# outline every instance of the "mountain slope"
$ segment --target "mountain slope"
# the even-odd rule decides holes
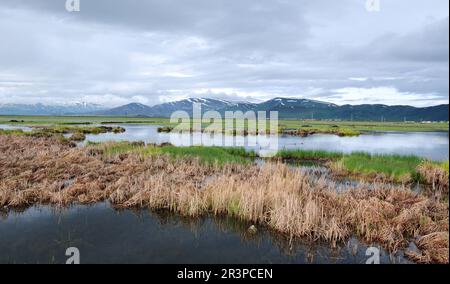
[[[221,109],[226,107],[231,103],[224,101],[212,99],[194,98],[190,98],[184,100],[166,103],[158,105],[152,107],[152,114],[155,116],[166,116],[176,111],[185,111],[192,114],[193,103],[197,103],[201,104],[202,111],[214,110]]]
[[[77,103],[62,105],[46,105],[38,103],[39,104],[0,104],[0,114],[3,115],[70,115],[85,114],[105,110],[105,107],[97,104],[92,104],[81,102],[82,103]]]
[[[236,103],[223,100],[200,98],[191,98],[183,100],[165,103],[153,106],[152,107],[137,103],[133,103],[108,110],[97,112],[96,115],[129,116],[138,116],[161,117],[170,117],[171,114],[176,111],[186,111],[192,116],[193,104],[197,103],[201,105],[201,109],[203,113],[212,110],[245,110],[254,109],[256,105],[249,103]]]
[[[152,108],[143,104],[137,103],[131,103],[126,105],[125,105],[107,110],[102,111],[94,113],[97,115],[114,116],[149,116],[151,113]]]
[[[449,104],[422,108],[407,106],[390,106],[378,104],[372,105],[367,104],[361,105],[344,105],[340,106],[335,104],[313,100],[289,98],[275,98],[258,104],[245,102],[232,102],[218,99],[198,98],[190,98],[188,99],[151,106],[138,103],[133,103],[106,110],[97,105],[81,104],[75,104],[63,106],[49,106],[40,104],[34,105],[0,105],[0,114],[7,115],[19,114],[28,115],[65,115],[84,114],[108,116],[122,116],[169,117],[174,111],[185,111],[192,115],[192,108],[194,103],[201,104],[202,112],[213,110],[220,112],[224,116],[225,111],[279,111],[279,119],[317,119],[369,121],[449,121]]]

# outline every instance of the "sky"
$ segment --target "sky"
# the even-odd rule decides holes
[[[0,104],[68,104],[78,102],[94,103],[112,107],[134,102],[152,105],[192,97],[203,97],[242,101],[260,102],[276,97],[306,98],[340,104],[374,104],[428,106],[449,103],[449,0],[182,0],[80,0],[80,11],[69,12],[66,8],[66,0],[0,0]],[[379,1],[379,5],[367,5],[367,1]]]

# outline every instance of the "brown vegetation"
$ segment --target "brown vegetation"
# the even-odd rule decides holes
[[[421,252],[407,253],[411,258],[418,262],[448,263],[449,251],[449,227],[448,204],[413,193],[409,189],[382,183],[372,184],[361,183],[355,188],[337,192],[335,184],[321,177],[278,163],[268,163],[264,166],[231,164],[221,165],[207,165],[193,158],[174,159],[164,155],[148,156],[125,154],[106,156],[92,148],[72,148],[54,138],[36,138],[24,136],[2,135],[0,139],[0,208],[8,209],[30,206],[34,204],[50,204],[63,206],[74,202],[83,204],[108,200],[115,206],[125,208],[142,207],[156,209],[166,209],[188,216],[198,216],[206,214],[226,215],[266,226],[293,238],[306,238],[314,240],[324,240],[334,244],[344,241],[354,235],[369,243],[380,243],[390,251],[406,248],[410,241],[414,241]]]
[[[432,187],[432,193],[438,198],[444,197],[448,197],[449,191],[449,179],[448,164],[447,160],[447,170],[444,165],[440,165],[432,162],[424,162],[420,164],[417,168],[417,172],[424,178],[426,183],[430,184]]]

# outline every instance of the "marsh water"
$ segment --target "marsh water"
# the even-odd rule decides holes
[[[406,133],[398,132],[369,132],[356,137],[340,137],[335,135],[317,134],[306,137],[288,136],[282,136],[278,137],[277,141],[279,149],[297,149],[334,151],[347,153],[356,152],[366,152],[374,154],[387,154],[414,155],[425,158],[435,160],[444,160],[449,158],[449,132],[410,132]],[[160,144],[166,142],[172,143],[177,146],[185,146],[194,144],[223,146],[221,145],[243,146],[258,151],[261,145],[248,146],[248,141],[255,137],[249,136],[245,137],[241,136],[236,137],[228,135],[214,137],[209,134],[203,133],[172,135],[168,133],[158,133],[157,126],[141,125],[119,125],[126,129],[126,132],[118,134],[110,133],[95,135],[87,135],[87,140],[95,142],[114,141],[143,141],[147,143],[153,143]]]
[[[290,136],[284,135],[280,136],[276,139],[277,145],[277,149],[294,149],[317,150],[334,151],[347,153],[356,152],[366,152],[374,154],[386,154],[413,155],[434,160],[445,160],[449,158],[449,132],[366,132],[359,136],[353,137],[340,137],[335,135],[317,134],[306,137]],[[165,143],[170,143],[176,146],[203,145],[210,146],[228,146],[245,147],[257,151],[264,147],[255,136],[250,136],[213,135],[205,133],[182,134],[158,133],[158,126],[152,125],[124,125],[119,125],[127,130],[123,133],[107,133],[95,135],[91,134],[87,135],[86,141],[98,142],[113,141],[141,141],[158,144]],[[0,125],[0,129],[23,129],[29,132],[32,128],[21,126]],[[256,144],[252,145],[248,142],[256,139]],[[270,139],[269,143],[275,141]]]
[[[68,257],[65,254],[67,248],[74,247],[79,249],[81,263],[259,263],[263,264],[278,263],[365,263],[368,258],[366,251],[368,247],[352,239],[348,243],[332,248],[327,244],[292,242],[281,236],[262,227],[257,227],[257,233],[249,233],[248,229],[251,224],[237,221],[229,218],[205,217],[196,219],[184,218],[165,212],[151,212],[146,210],[132,211],[128,210],[116,211],[106,203],[101,203],[91,206],[75,206],[65,209],[56,209],[48,207],[33,207],[20,213],[16,212],[3,213],[3,217],[0,221],[0,263],[64,263]],[[381,263],[410,263],[400,253],[394,256],[381,250]]]
[[[108,203],[100,203],[92,206],[75,206],[65,209],[57,209],[49,207],[33,207],[21,212],[4,212],[0,207],[0,263],[64,263],[67,258],[65,252],[68,247],[77,247],[80,251],[81,263],[365,263],[370,256],[366,256],[367,246],[353,239],[334,248],[327,244],[292,241],[263,227],[257,227],[256,234],[248,233],[251,224],[224,217],[185,218],[166,212],[152,212],[145,210],[114,210]],[[347,152],[361,151],[382,154],[415,155],[436,160],[449,159],[449,133],[393,133],[373,133],[364,134],[358,137],[341,137],[330,135],[314,135],[307,137],[279,136],[278,145],[280,149],[309,149]],[[223,136],[223,140],[218,140],[207,134],[189,134],[172,136],[167,133],[158,133],[157,126],[139,125],[119,125],[125,128],[126,132],[118,134],[109,133],[97,135],[87,135],[87,141],[99,142],[106,141],[141,141],[159,144],[166,142],[179,146],[185,146],[197,140],[201,144],[221,146],[224,142],[237,146],[244,146],[248,137]],[[394,256],[381,249],[381,263],[410,263],[400,252]],[[31,131],[29,127],[0,125],[4,129],[20,129]],[[259,150],[257,145],[249,148]],[[321,170],[315,167],[307,170]]]

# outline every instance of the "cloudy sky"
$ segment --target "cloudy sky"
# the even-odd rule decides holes
[[[256,102],[276,97],[310,98],[341,104],[379,103],[424,106],[449,103],[449,0],[380,0],[380,11],[366,8],[366,0],[84,0],[80,0],[80,12],[68,12],[65,7],[66,0],[0,0],[0,103],[34,103],[55,104],[85,102],[114,106],[132,102],[144,103],[149,105],[191,97],[207,97]]]

